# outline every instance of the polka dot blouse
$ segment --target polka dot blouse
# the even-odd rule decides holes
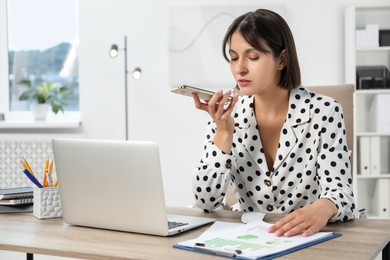
[[[268,169],[258,129],[262,125],[257,125],[253,109],[254,96],[243,96],[239,98],[233,113],[235,127],[231,154],[227,154],[221,151],[213,142],[216,126],[214,122],[209,122],[203,154],[194,174],[193,183],[193,190],[197,206],[207,212],[212,211],[222,204],[227,186],[230,182],[239,202],[231,210],[248,211],[256,211],[278,213],[289,213],[315,201],[320,198],[327,198],[334,202],[339,212],[330,221],[348,220],[356,216],[350,169],[349,151],[346,142],[346,135],[341,105],[329,97],[311,92],[303,87],[290,90],[290,97],[288,114],[281,130],[276,158],[272,170]]]

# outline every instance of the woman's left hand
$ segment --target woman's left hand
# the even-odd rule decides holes
[[[285,217],[278,221],[272,226],[267,230],[271,233],[274,233],[278,236],[284,236],[288,237],[300,234],[304,236],[309,236],[320,231],[337,212],[337,209],[334,203],[327,199],[319,199],[313,203],[305,206],[289,214]]]

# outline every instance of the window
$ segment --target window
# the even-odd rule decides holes
[[[20,83],[21,80],[29,80],[34,86],[46,82],[52,82],[56,84],[68,86],[70,90],[66,98],[66,104],[65,111],[79,111],[78,50],[78,0],[73,0],[0,0],[0,112],[29,111],[31,101],[20,101],[19,96],[27,88]]]

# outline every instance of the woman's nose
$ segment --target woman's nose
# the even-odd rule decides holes
[[[241,74],[239,75],[243,75],[249,72],[248,71],[248,70],[245,62],[243,61],[239,61],[237,64],[236,73]]]

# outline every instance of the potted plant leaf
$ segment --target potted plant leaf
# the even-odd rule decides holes
[[[31,80],[22,80],[17,83],[27,87],[27,90],[22,93],[19,97],[19,100],[30,100],[34,101],[31,107],[32,112],[35,120],[45,120],[49,111],[50,107],[52,111],[56,114],[60,111],[64,112],[64,106],[67,104],[63,101],[64,95],[70,91],[68,87],[63,85],[59,85],[54,82],[44,82],[38,85],[32,86]]]

